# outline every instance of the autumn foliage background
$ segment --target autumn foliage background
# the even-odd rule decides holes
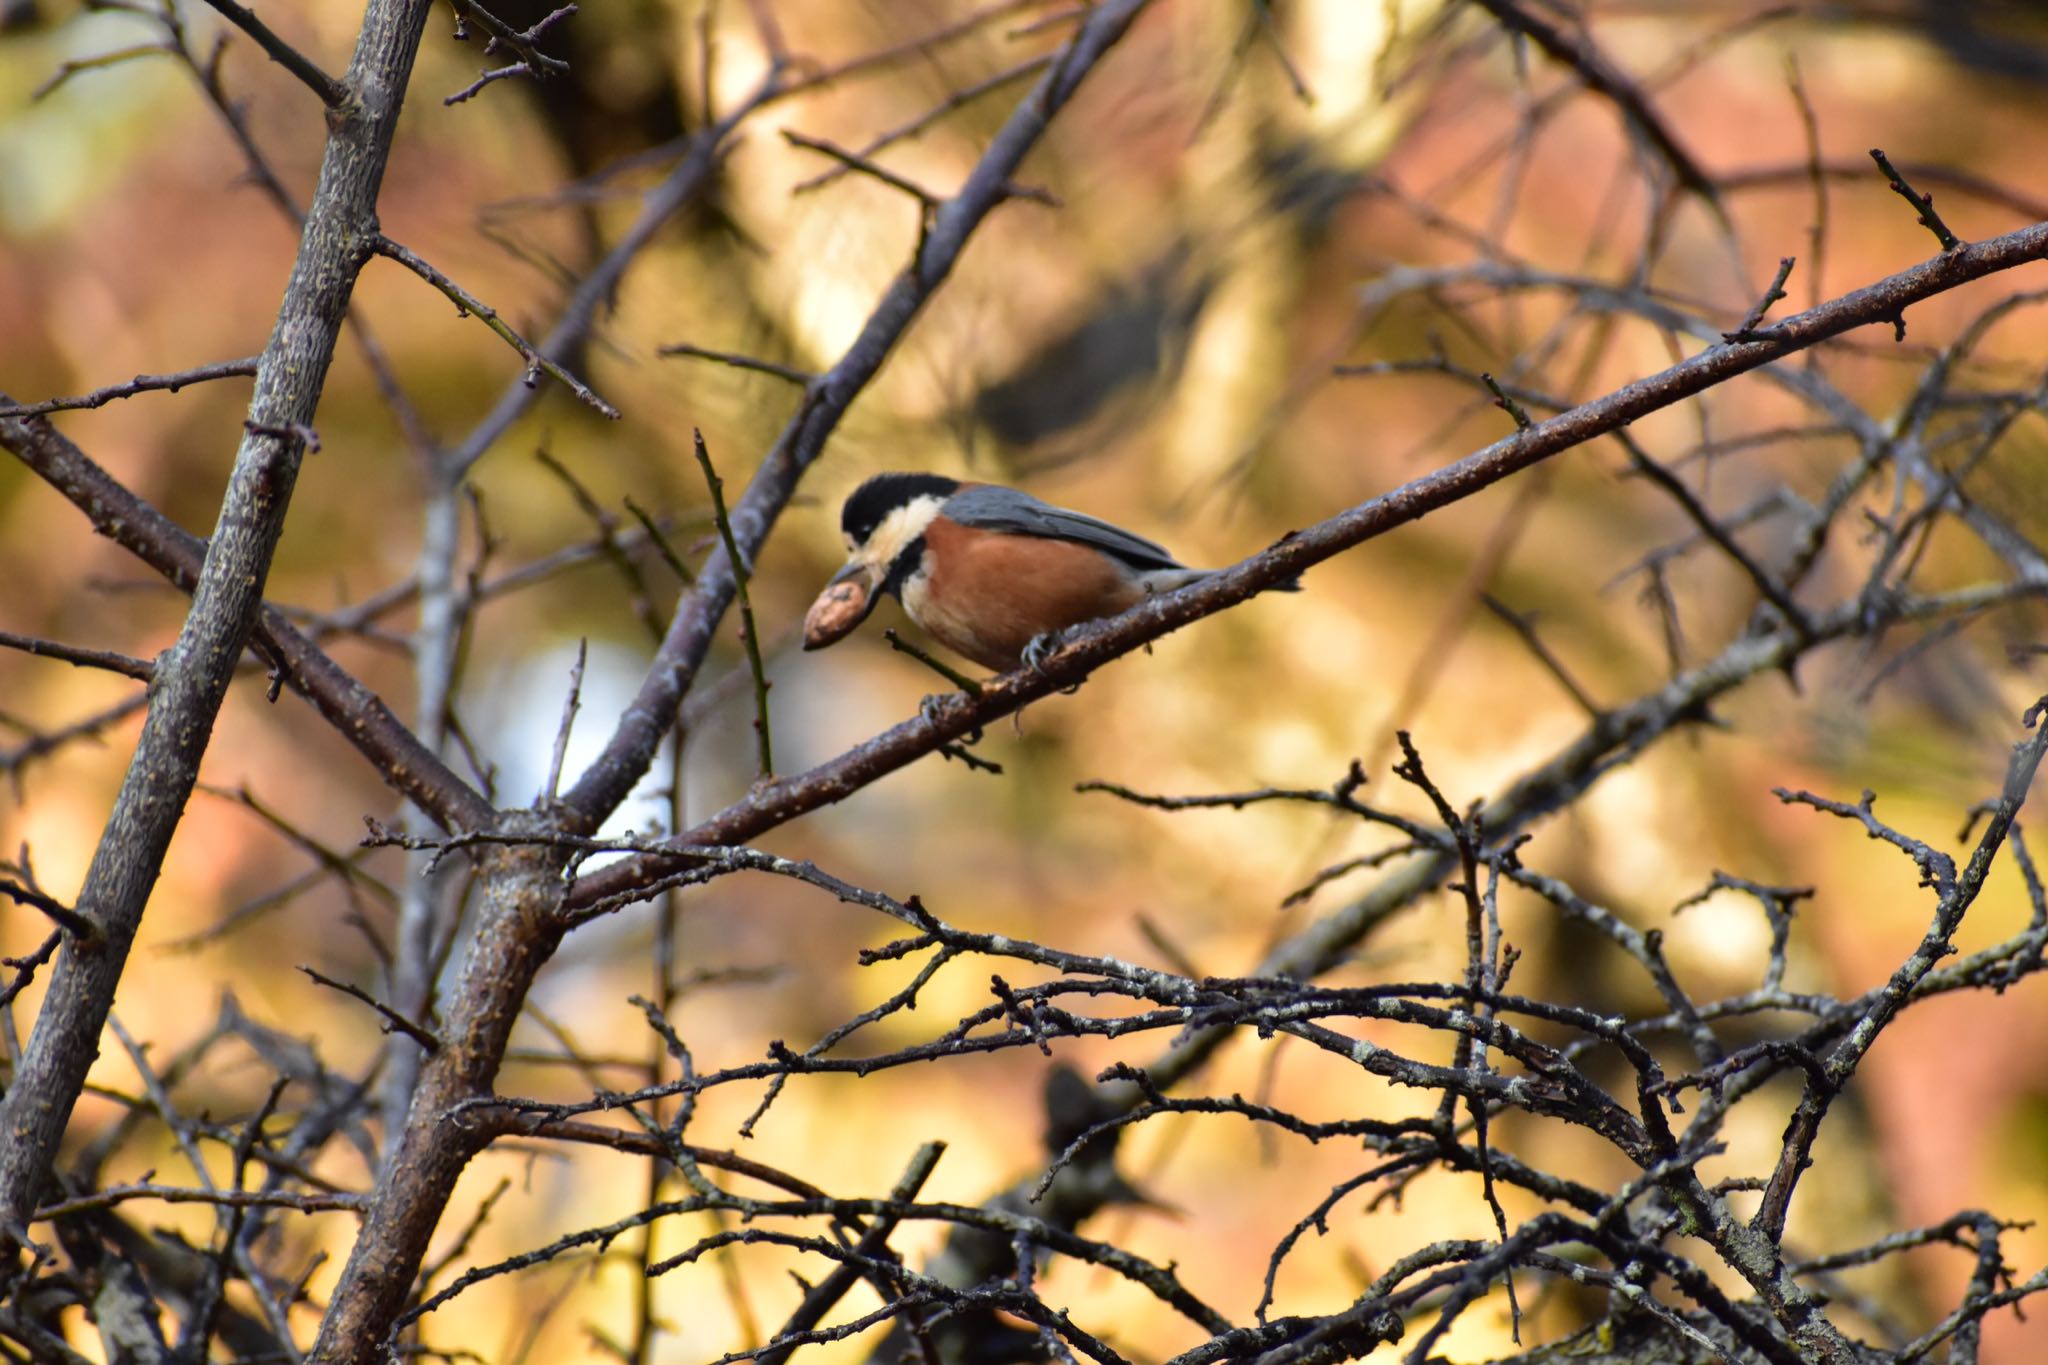
[[[1625,277],[1656,241],[1644,284],[1737,321],[1791,254],[1790,310],[1919,261],[1933,245],[1864,156],[1959,168],[2009,194],[1935,193],[1966,239],[2040,219],[2041,73],[1986,71],[1907,8],[1596,5],[1593,29],[1725,190],[1650,213],[1658,168],[1606,102],[1466,8],[1328,0],[1271,7],[1157,4],[1053,126],[1026,176],[1059,200],[1006,205],[845,423],[756,568],[752,599],[770,655],[775,768],[793,773],[901,719],[942,682],[879,638],[894,608],[826,654],[796,652],[795,623],[838,559],[837,502],[869,472],[927,468],[1010,482],[1165,541],[1192,563],[1221,564],[1496,438],[1508,420],[1468,383],[1427,371],[1338,376],[1332,366],[1436,357],[1506,373],[1539,354],[1549,391],[1586,398],[1672,362],[1671,338],[1641,323],[1598,324],[1561,295],[1381,290],[1390,270],[1470,263],[1476,247],[1569,276]],[[1478,594],[1527,614],[1594,700],[1623,701],[1668,675],[1670,638],[1632,565],[1688,528],[1598,443],[1314,571],[1297,597],[1270,596],[1178,634],[983,740],[1000,777],[931,759],[766,841],[859,884],[919,897],[959,925],[1227,975],[1357,880],[1282,904],[1320,869],[1372,847],[1356,826],[1302,807],[1158,814],[1072,788],[1090,778],[1170,793],[1331,784],[1359,757],[1384,804],[1426,809],[1385,775],[1395,728],[1407,728],[1454,800],[1488,795],[1577,733],[1584,716]],[[578,368],[625,416],[609,423],[555,391],[477,466],[465,561],[486,581],[594,535],[547,455],[625,525],[628,496],[701,552],[710,533],[693,427],[730,481],[744,477],[793,408],[783,381],[659,350],[680,342],[818,369],[842,348],[917,240],[914,202],[860,174],[801,189],[834,163],[777,135],[785,127],[853,146],[1049,49],[1063,12],[1023,3],[961,37],[773,108],[752,121],[707,199],[639,257]],[[1877,791],[1886,817],[1946,846],[1966,807],[1996,790],[2017,713],[2041,691],[2037,614],[1988,619],[1900,660],[1911,638],[1834,647],[1790,678],[1765,677],[1541,827],[1526,854],[1645,927],[1660,927],[1680,978],[1703,994],[1753,981],[1769,938],[1754,905],[1722,894],[1672,915],[1716,871],[1819,889],[1794,928],[1792,978],[1843,995],[1882,979],[1925,926],[1909,865],[1770,790]],[[62,65],[153,32],[134,17],[50,1],[0,44],[0,389],[29,400],[257,351],[297,241],[186,69],[153,55],[36,88]],[[394,818],[388,791],[301,703],[236,685],[115,1009],[162,1063],[212,1027],[225,999],[359,1074],[384,1042],[371,1015],[292,968],[372,983],[401,863],[390,849],[238,914],[320,866],[299,835],[350,856],[366,815]],[[759,79],[763,40],[746,5],[636,0],[581,12],[563,90],[508,81],[447,107],[480,60],[433,20],[381,202],[382,226],[533,334],[650,177],[630,166],[565,205],[561,184],[702,124],[702,32],[716,37],[708,88],[723,111]],[[1972,1208],[2048,1218],[2048,985],[1918,1006],[1878,1046],[1793,1207],[1795,1236],[1819,1249]],[[677,957],[693,984],[675,1015],[705,1070],[808,1042],[904,983],[902,971],[853,961],[894,927],[790,882],[730,878],[681,899]],[[742,1149],[835,1189],[886,1189],[919,1141],[949,1144],[927,1195],[972,1203],[1039,1163],[1041,1056],[1011,1052],[864,1078],[793,1083]],[[592,553],[484,607],[465,645],[459,719],[502,804],[538,791],[577,644],[588,641],[584,741],[630,695],[678,582],[656,555],[639,556],[644,592]],[[1242,1123],[1169,1117],[1133,1133],[1122,1167],[1161,1207],[1112,1211],[1126,1243],[1240,1312],[1255,1298],[1271,1243],[1357,1161],[1345,1146],[1260,1137]],[[355,345],[342,347],[267,597],[323,614],[406,579],[419,538],[414,462]],[[134,697],[135,682],[0,652],[0,852],[26,847],[46,887],[75,888],[98,835],[140,713],[44,754],[30,740]],[[184,604],[12,461],[0,464],[0,628],[148,657],[171,640]],[[626,1087],[655,1046],[630,994],[649,990],[656,909],[637,906],[576,934],[542,978],[501,1091],[576,1097],[594,1082],[561,1059],[568,1042]],[[243,379],[61,417],[84,449],[191,530],[208,529],[246,404]],[[437,1315],[429,1335],[497,1358],[568,1359],[625,1330],[636,1263],[621,1248],[483,1285]],[[458,437],[518,375],[518,358],[415,277],[373,263],[355,305],[436,436]],[[482,1262],[640,1206],[645,1169],[618,1157],[499,1145],[466,1178],[469,1203],[512,1180],[469,1254]],[[1436,1174],[1391,1205],[1349,1208],[1287,1266],[1278,1290],[1290,1312],[1344,1303],[1396,1248],[1493,1230],[1472,1178]],[[778,1321],[793,1258],[754,1248],[658,1280],[659,1359],[709,1360]],[[718,692],[662,775],[691,813],[722,806],[755,777],[751,689],[729,625]],[[1433,1106],[1296,1050],[1226,1049],[1201,1082],[1303,1110],[1399,1114]],[[1880,416],[1994,289],[2039,287],[2032,276],[1947,295],[1913,311],[1905,343],[1860,332],[1820,363]],[[779,0],[770,7],[791,50],[830,65],[978,13],[965,4]],[[1507,905],[1524,993],[1618,1009],[1647,988],[1536,905]],[[319,108],[242,41],[221,73],[284,184],[304,197],[322,144]],[[1336,981],[1459,977],[1463,910],[1437,896],[1392,921]],[[1807,421],[1781,392],[1750,379],[1634,431],[1667,451]],[[957,183],[1022,84],[968,102],[880,159],[923,186]],[[1668,571],[1687,662],[1739,629],[1753,595],[1727,562],[1696,555]],[[1064,1262],[1049,1273],[1142,1358],[1171,1354],[1185,1329],[1128,1284]],[[1838,438],[1715,461],[1705,497],[1727,510],[1776,477],[1818,490],[1844,458]],[[1928,1249],[1860,1281],[1902,1321],[1924,1325],[1968,1276],[1965,1257]],[[2048,532],[2048,462],[2036,413],[1986,477],[2013,523]],[[246,1114],[269,1076],[232,1045],[180,1082],[188,1110]],[[404,714],[403,604],[333,650]],[[269,3],[268,20],[338,68],[359,17],[351,5]],[[1978,363],[2020,388],[2039,378],[2041,319],[2023,308],[1989,335]],[[986,1002],[985,978],[957,972],[871,1042],[902,1043]],[[1506,1124],[1537,1160],[1618,1182],[1618,1158],[1568,1130]],[[1794,1091],[1739,1120],[1710,1174],[1768,1167]],[[79,1143],[119,1118],[137,1077],[109,1046],[75,1125]],[[1965,948],[2013,934],[2029,911],[2009,866],[1962,931]],[[1505,1313],[1468,1314],[1444,1349],[1457,1360],[1510,1352]],[[693,1132],[724,1143],[760,1095],[736,1087],[708,1096]],[[2048,1327],[1997,1315],[1986,1359],[2039,1359]],[[2001,41],[2048,69],[2048,25],[1985,6]],[[347,1247],[349,1214],[288,1222],[305,1254]],[[1829,166],[1822,253],[1797,78]],[[1982,552],[1955,537],[1929,548],[1930,578],[1983,572]],[[179,1168],[166,1138],[126,1150],[113,1176]],[[1585,1306],[1559,1291],[1532,1305],[1540,1335],[1572,1327]],[[4,909],[5,952],[41,938],[39,918]],[[1059,1050],[1086,1072],[1127,1054],[1093,1043]],[[2007,1243],[2017,1265],[2048,1261],[2048,1231]],[[204,1233],[206,1211],[165,1207],[154,1220]],[[674,813],[654,794],[629,808],[643,830]],[[360,1187],[368,1168],[332,1156],[325,1176]]]

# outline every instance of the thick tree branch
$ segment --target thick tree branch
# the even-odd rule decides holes
[[[473,942],[437,1033],[443,1045],[423,1062],[406,1125],[322,1323],[313,1358],[362,1365],[380,1359],[456,1181],[489,1136],[461,1124],[462,1106],[487,1093],[527,990],[570,923],[560,906],[565,849],[529,844],[484,854],[484,897]],[[845,407],[873,375],[923,303],[943,282],[974,229],[1006,194],[1007,178],[1088,72],[1143,8],[1147,0],[1113,0],[1097,7],[1052,71],[1001,131],[960,195],[939,209],[916,262],[899,278],[846,358],[809,388],[799,414],[730,515],[733,536],[743,555],[754,554]],[[498,833],[540,837],[595,821],[616,804],[651,760],[735,590],[732,567],[721,549],[715,552],[684,604],[650,675],[603,757],[558,807],[503,817]],[[649,202],[640,218],[649,232],[710,168],[718,139],[706,135],[704,158],[677,170],[659,204]],[[457,469],[483,450],[517,413],[503,403],[449,461]]]
[[[429,0],[371,0],[345,84],[351,96],[336,113],[313,204],[273,332],[260,361],[245,435],[179,638],[157,663],[143,732],[77,902],[106,935],[95,951],[62,953],[25,1054],[0,1107],[0,1222],[12,1233],[31,1215],[85,1077],[152,886],[192,788],[217,712],[260,611],[262,589],[303,453],[297,441],[263,433],[310,427],[358,270],[375,229],[376,200],[405,88],[429,8]]]
[[[1975,279],[2048,257],[2048,222],[1955,250],[1757,332],[1754,339],[1716,345],[1653,376],[1531,426],[1453,464],[1300,532],[1196,585],[1153,597],[1119,617],[1084,628],[1039,667],[1006,675],[974,697],[959,692],[934,700],[924,713],[808,772],[756,787],[745,797],[676,838],[675,845],[741,843],[808,811],[842,800],[869,783],[1036,700],[1080,683],[1095,669],[1173,631],[1296,578],[1315,564],[1460,499],[1523,469],[1722,383],[1857,327],[1894,322],[1910,306]],[[623,861],[579,880],[568,902],[572,909],[612,900],[674,867],[653,856]]]

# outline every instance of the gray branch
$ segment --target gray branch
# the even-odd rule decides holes
[[[10,1232],[24,1225],[34,1208],[89,1067],[152,887],[191,791],[221,703],[257,620],[264,586],[304,449],[302,437],[285,433],[309,431],[358,271],[376,232],[376,202],[405,89],[430,6],[427,0],[371,0],[345,84],[349,97],[336,109],[315,196],[274,329],[260,360],[246,429],[179,639],[157,662],[142,734],[77,903],[99,927],[105,941],[88,951],[68,947],[60,957],[19,1070],[0,1105],[0,1217]]]

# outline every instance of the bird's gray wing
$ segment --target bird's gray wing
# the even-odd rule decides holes
[[[965,526],[994,531],[1070,541],[1094,547],[1138,569],[1176,569],[1184,567],[1162,546],[1096,518],[1047,504],[1018,490],[992,485],[981,485],[962,490],[944,504],[942,515]]]

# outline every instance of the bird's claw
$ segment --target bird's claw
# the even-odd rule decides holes
[[[1040,670],[1049,658],[1061,647],[1065,633],[1059,629],[1037,634],[1025,647],[1021,656],[1022,665],[1033,670]]]

